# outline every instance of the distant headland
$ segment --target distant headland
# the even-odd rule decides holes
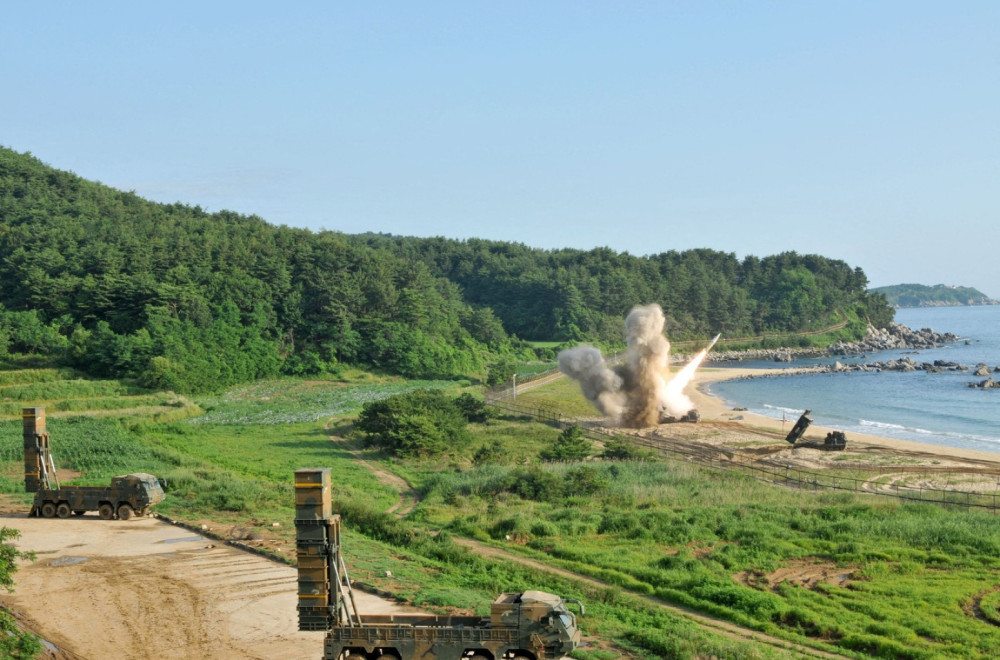
[[[874,288],[869,293],[880,293],[884,295],[889,303],[898,308],[925,307],[960,306],[999,305],[998,301],[990,298],[975,288],[940,284],[932,286],[917,284],[901,284]]]

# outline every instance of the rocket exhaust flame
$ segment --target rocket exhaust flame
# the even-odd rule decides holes
[[[583,346],[562,351],[558,358],[560,370],[578,382],[586,398],[617,424],[638,428],[656,425],[664,415],[680,418],[693,409],[693,403],[682,391],[691,381],[696,370],[719,337],[715,337],[709,345],[671,378],[669,366],[670,345],[663,333],[665,319],[660,305],[653,304],[633,308],[625,320],[627,349],[624,364],[609,367],[598,349],[590,346]]]

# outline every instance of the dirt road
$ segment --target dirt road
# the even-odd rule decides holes
[[[2,595],[0,601],[58,652],[53,657],[67,660],[117,658],[198,659],[210,657],[216,660],[320,658],[324,633],[297,631],[296,569],[230,547],[151,518],[128,521],[104,521],[93,515],[64,520],[28,518],[22,514],[0,514],[0,525],[20,530],[19,548],[37,552],[37,561],[23,564],[16,575],[16,593]],[[359,609],[366,613],[406,612],[406,608],[358,591]]]

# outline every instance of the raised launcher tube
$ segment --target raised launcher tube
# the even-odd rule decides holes
[[[812,422],[813,420],[808,416],[811,411],[807,409],[800,417],[789,433],[786,437],[786,441],[793,445],[802,438],[805,432]]]
[[[340,515],[333,515],[331,502],[332,482],[330,468],[303,468],[295,471],[295,493],[296,511],[295,516],[298,575],[298,599],[299,631],[327,631],[344,621],[351,626],[357,625],[359,620],[341,551]],[[344,607],[348,600],[352,607]]]
[[[58,487],[55,476],[55,470],[49,443],[49,434],[46,430],[45,408],[24,408],[22,412],[23,426],[24,468],[25,490],[29,493],[36,493],[40,491]]]

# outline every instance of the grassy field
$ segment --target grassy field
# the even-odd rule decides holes
[[[994,516],[898,503],[849,494],[804,494],[778,488],[732,474],[714,472],[686,464],[614,463],[555,466],[532,473],[516,467],[486,466],[460,474],[443,473],[426,483],[423,515],[427,520],[461,534],[501,543],[509,538],[529,556],[611,582],[632,592],[651,595],[774,634],[885,658],[996,657],[1000,647],[1000,630],[966,613],[978,594],[1000,585],[1000,526]]]
[[[169,497],[157,510],[177,518],[256,530],[288,542],[293,528],[291,473],[298,467],[323,466],[334,468],[337,504],[347,525],[345,545],[353,577],[391,590],[420,604],[445,611],[471,607],[483,612],[496,592],[539,588],[586,600],[585,631],[605,643],[576,651],[576,658],[602,660],[622,654],[652,658],[791,658],[787,652],[739,641],[706,631],[642,598],[653,596],[780,637],[854,657],[913,658],[990,658],[1000,656],[1000,521],[987,515],[885,501],[863,495],[801,493],[681,462],[603,462],[542,464],[537,454],[557,438],[556,428],[508,415],[469,427],[475,439],[468,447],[437,459],[391,460],[359,445],[331,440],[330,429],[352,439],[351,422],[365,402],[418,387],[441,387],[464,392],[467,383],[409,382],[353,373],[348,381],[290,379],[262,382],[191,402],[166,393],[138,391],[114,381],[88,381],[64,370],[0,370],[1,405],[58,407],[62,401],[76,401],[80,409],[48,416],[56,464],[80,472],[79,483],[105,483],[114,474],[146,470],[164,479]],[[27,503],[22,484],[20,418],[5,411],[0,419],[0,490]],[[608,586],[598,589],[504,561],[480,558],[452,542],[459,535],[603,581]],[[565,380],[519,395],[518,403],[558,408],[568,415],[594,415],[574,385]],[[368,461],[403,476],[421,493],[422,502],[404,521],[386,513],[398,494],[356,461],[358,451]]]

